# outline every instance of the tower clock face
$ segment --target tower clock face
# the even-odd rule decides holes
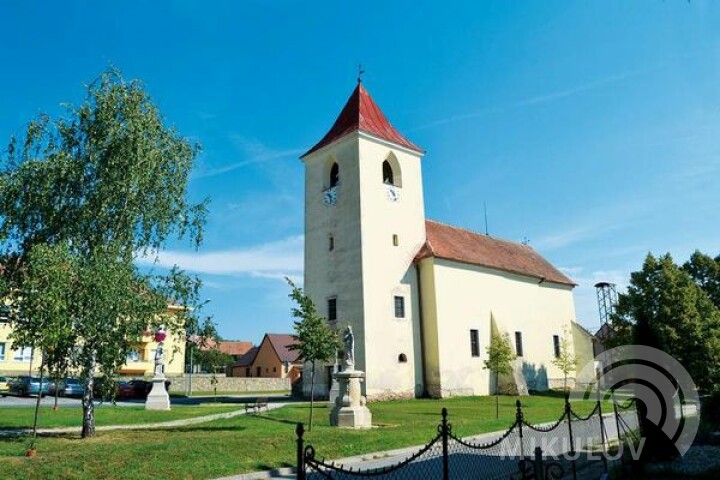
[[[324,204],[328,206],[333,205],[335,205],[337,201],[337,192],[336,188],[332,188],[325,190],[323,193],[322,200]]]
[[[387,195],[389,200],[394,202],[399,200],[400,196],[400,192],[398,188],[395,186],[391,185],[387,185]]]

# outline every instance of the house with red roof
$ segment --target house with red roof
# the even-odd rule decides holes
[[[394,128],[360,80],[330,130],[301,157],[305,167],[305,255],[304,288],[334,329],[352,326],[355,337],[355,368],[365,372],[364,395],[376,399],[419,396],[484,395],[503,388],[520,394],[532,389],[542,390],[562,384],[563,374],[552,364],[564,336],[578,357],[592,358],[591,344],[575,322],[574,281],[530,246],[425,218],[422,166],[425,151]],[[513,372],[496,385],[492,374],[483,368],[492,336],[506,335],[516,355]],[[332,366],[322,364],[315,373],[320,390],[330,389]]]
[[[265,334],[259,346],[251,348],[248,352],[237,360],[233,365],[233,377],[262,378],[290,378],[291,382],[296,380],[300,377],[302,370],[302,363],[298,358],[298,353],[290,348],[298,342],[295,336],[288,334]]]

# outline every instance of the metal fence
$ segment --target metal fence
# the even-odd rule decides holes
[[[563,412],[555,422],[535,425],[527,421],[520,401],[516,401],[516,419],[504,433],[486,442],[487,436],[463,438],[456,435],[448,418],[448,410],[443,407],[436,435],[423,447],[399,461],[385,460],[364,463],[363,468],[324,461],[312,445],[305,445],[303,424],[297,424],[297,478],[301,480],[314,479],[353,479],[369,477],[403,480],[426,479],[460,480],[465,479],[546,479],[577,478],[579,471],[597,477],[608,471],[607,456],[608,441],[630,435],[638,426],[636,407],[633,401],[624,406],[615,406],[612,413],[603,414],[602,405],[598,400],[593,411],[584,416],[577,414],[566,396]]]

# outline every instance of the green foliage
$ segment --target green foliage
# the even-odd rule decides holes
[[[125,360],[127,354],[146,329],[164,324],[170,335],[185,334],[186,327],[199,332],[209,324],[199,319],[199,281],[174,268],[169,275],[142,274],[133,264],[134,256],[155,254],[171,235],[188,236],[196,247],[201,243],[207,203],[189,204],[186,198],[187,181],[199,148],[165,125],[159,111],[138,80],[127,82],[115,71],[107,71],[88,87],[88,97],[78,107],[68,106],[66,116],[54,120],[44,115],[29,124],[22,138],[12,138],[0,171],[0,237],[5,247],[3,293],[12,300],[14,339],[20,345],[39,345],[48,355],[47,360],[59,369],[61,356],[80,369],[86,381],[83,434],[94,434],[92,383],[97,371],[110,378]],[[168,301],[179,304],[174,317],[166,315]]]
[[[560,348],[559,355],[551,361],[564,375],[564,389],[567,390],[567,382],[568,374],[576,369],[578,365],[578,360],[577,358],[570,349],[569,332],[565,329],[560,339]]]
[[[304,292],[302,288],[296,286],[290,279],[286,279],[292,290],[289,295],[298,306],[292,309],[292,316],[297,319],[294,323],[295,332],[299,342],[289,348],[298,351],[300,359],[306,362],[327,362],[333,359],[341,347],[341,343],[336,332],[329,327],[325,318],[317,314],[316,307],[313,302]]]
[[[493,334],[490,343],[486,349],[488,357],[484,362],[484,368],[489,370],[497,374],[502,375],[508,374],[512,372],[512,362],[516,357],[510,343],[509,335],[506,333],[502,335]]]
[[[619,342],[643,344],[661,349],[676,358],[688,371],[699,388],[705,392],[720,384],[720,312],[701,285],[710,285],[705,275],[699,273],[703,262],[700,254],[694,254],[690,264],[683,268],[676,265],[670,254],[657,258],[648,254],[641,270],[631,274],[631,281],[626,293],[620,295],[613,321],[613,327],[619,333],[614,340],[614,345]],[[688,271],[694,271],[695,280]]]
[[[234,360],[233,356],[229,354],[221,352],[217,347],[200,349],[194,353],[194,364],[200,366],[202,371],[216,373],[219,369],[222,370],[233,364]]]
[[[302,288],[296,286],[290,279],[285,278],[291,288],[290,298],[298,305],[292,309],[292,314],[295,319],[294,328],[298,342],[288,348],[298,351],[300,359],[311,364],[311,391],[310,395],[311,404],[309,422],[309,431],[312,427],[314,400],[315,372],[316,362],[328,362],[335,357],[337,352],[341,347],[341,343],[336,332],[328,326],[326,319],[318,314],[314,303],[304,292]]]
[[[684,264],[682,268],[689,274],[698,286],[705,292],[716,307],[720,309],[720,255],[713,258],[696,250],[692,255],[689,261]]]

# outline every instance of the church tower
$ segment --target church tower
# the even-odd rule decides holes
[[[418,277],[413,261],[426,239],[421,167],[423,150],[408,140],[392,126],[362,84],[359,82],[332,127],[320,141],[301,157],[305,164],[305,290],[331,325],[339,331],[350,325],[355,335],[355,369],[366,371],[365,394],[372,398],[422,395],[424,384]],[[329,366],[316,371],[318,391],[329,388]]]

